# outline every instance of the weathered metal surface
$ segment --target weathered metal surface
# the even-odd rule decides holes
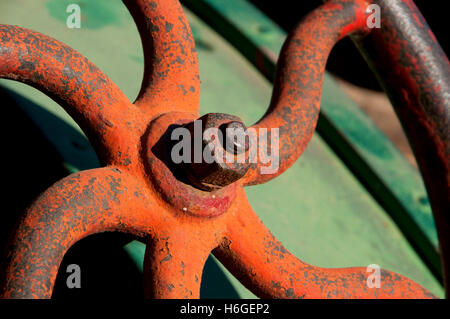
[[[159,1],[137,0],[123,0],[134,19],[141,37],[144,54],[145,70],[141,90],[135,104],[139,106],[144,110],[150,110],[154,114],[172,111],[198,112],[198,107],[200,96],[200,81],[195,46],[188,22],[181,7],[177,1],[170,0],[163,4]]]
[[[114,162],[120,163],[129,161],[127,153],[137,152],[136,144],[131,142],[129,134],[130,130],[126,123],[136,123],[136,115],[135,108],[121,91],[102,72],[79,53],[65,45],[44,35],[15,26],[1,25],[0,33],[2,38],[0,61],[0,73],[2,77],[19,81],[32,85],[50,96],[63,106],[66,111],[74,118],[94,145],[99,148],[99,155],[102,160],[102,155],[109,152],[107,145],[115,145],[114,152],[110,154],[110,159]]]
[[[382,28],[373,30],[368,36],[354,35],[353,38],[371,66],[375,71],[380,82],[387,93],[404,128],[417,159],[429,195],[438,233],[444,273],[444,282],[448,292],[450,285],[450,262],[448,253],[450,248],[449,236],[450,232],[450,137],[450,67],[448,59],[419,11],[412,0],[395,1],[387,0],[373,1],[381,7]]]
[[[77,241],[91,234],[106,231],[125,231],[140,236],[155,234],[155,228],[163,214],[151,214],[147,212],[157,210],[158,206],[148,192],[142,187],[141,182],[127,172],[117,168],[107,167],[76,173],[56,183],[44,193],[30,206],[20,220],[16,230],[14,240],[8,250],[8,254],[3,261],[7,266],[2,269],[2,298],[41,298],[50,297],[61,260],[68,249]]]
[[[242,122],[238,121],[233,121],[226,124],[222,129],[222,133],[224,137],[224,145],[228,152],[236,155],[241,154],[249,150],[249,142],[247,138],[247,130],[245,126]]]
[[[244,125],[238,117],[220,113],[210,113],[200,117],[197,121],[186,124],[185,128],[189,130],[191,138],[191,150],[193,150],[189,164],[184,165],[186,174],[192,184],[203,190],[210,191],[217,190],[238,180],[244,176],[249,168],[248,157],[248,153],[243,152],[246,146],[241,147],[242,160],[240,162],[234,159],[237,157],[234,150],[236,146],[230,130],[240,126],[245,131]],[[213,154],[211,159],[207,160],[202,154]],[[228,129],[229,135],[225,131]],[[208,135],[208,130],[211,130]]]
[[[186,178],[187,170],[183,169],[184,165],[179,165],[175,166],[172,161],[170,151],[164,146],[168,144],[169,133],[174,125],[185,125],[197,119],[197,117],[185,113],[171,112],[163,115],[152,121],[149,127],[149,132],[145,137],[144,155],[146,153],[146,158],[143,164],[146,168],[149,182],[151,181],[150,187],[154,188],[156,195],[165,201],[172,208],[178,213],[195,216],[212,217],[220,215],[227,211],[235,197],[237,184],[234,183],[219,189],[214,192],[204,191],[192,185]]]
[[[282,48],[278,62],[274,85],[274,92],[266,115],[254,127],[255,129],[264,128],[280,128],[280,152],[279,159],[280,167],[276,174],[259,175],[260,165],[252,167],[245,178],[245,185],[251,185],[265,182],[279,175],[292,165],[304,151],[314,132],[318,119],[326,61],[331,50],[337,41],[356,29],[364,29],[366,25],[367,15],[365,11],[367,5],[366,1],[336,2],[332,1],[317,9],[306,18],[293,30]],[[259,163],[267,161],[259,159]]]
[[[262,297],[350,297],[346,288],[353,293],[351,297],[430,297],[429,293],[408,279],[388,272],[383,272],[384,286],[377,290],[370,290],[366,285],[365,269],[320,269],[304,264],[293,257],[277,242],[272,238],[249,207],[240,182],[233,183],[234,191],[223,189],[225,195],[234,194],[235,200],[230,199],[230,207],[214,218],[199,218],[190,214],[184,214],[174,203],[177,199],[179,205],[192,198],[186,189],[191,186],[183,185],[179,190],[187,197],[179,199],[164,195],[167,190],[183,184],[151,149],[166,132],[168,127],[178,121],[185,122],[197,118],[196,114],[172,112],[154,119],[161,110],[152,108],[143,103],[143,108],[135,108],[136,122],[129,129],[129,137],[134,135],[136,148],[146,150],[138,153],[130,152],[128,161],[116,163],[117,154],[101,154],[105,163],[117,166],[98,170],[119,170],[124,176],[124,186],[128,190],[140,189],[146,203],[156,203],[150,207],[135,207],[128,205],[129,195],[125,195],[125,200],[118,203],[122,208],[130,208],[131,222],[105,217],[107,221],[100,221],[100,227],[86,230],[75,227],[68,245],[88,234],[98,231],[115,230],[131,232],[149,236],[149,247],[159,248],[148,250],[145,268],[149,279],[148,296],[175,298],[186,298],[198,296],[199,273],[208,253],[217,246],[216,253],[232,271],[245,282],[251,283],[251,289]],[[12,246],[19,241],[24,243],[24,250],[13,251],[7,263],[6,280],[3,289],[3,296],[29,297],[50,297],[53,284],[51,272],[43,273],[38,269],[33,270],[32,282],[25,282],[21,267],[32,264],[36,258],[27,242],[34,240],[27,235],[30,223],[35,219],[32,208],[25,215],[12,240]],[[86,201],[77,191],[79,186],[87,187],[84,182],[79,185],[71,180],[77,176],[73,176],[60,182],[69,181],[63,191],[58,195],[58,183],[39,198],[32,207],[43,207],[56,213],[56,218],[68,203],[56,199],[48,205],[47,197],[65,198],[75,195],[74,214],[66,213],[61,217],[44,224],[44,233],[51,237],[43,240],[49,243],[57,228],[72,224],[80,225],[79,215],[85,212],[80,206],[103,197],[99,196],[89,197]],[[51,260],[45,258],[51,249],[44,248],[41,252],[43,268],[53,269],[62,259],[61,253]],[[332,5],[325,5],[318,12],[317,18],[329,10],[338,14],[343,12],[334,5],[342,3],[334,0]],[[213,198],[210,205],[205,205],[199,212],[205,212],[208,217],[220,200]],[[256,241],[250,244],[254,249],[250,251],[244,247],[248,241],[238,238],[253,235]],[[100,193],[108,188],[103,184],[110,177],[99,174]],[[162,177],[173,177],[155,180],[155,163],[159,163]],[[303,267],[320,277],[310,281],[305,276]],[[212,193],[195,190],[198,197],[205,199]],[[357,1],[356,12],[363,13],[362,2]],[[102,141],[109,152],[116,146]],[[167,2],[153,2],[162,8]],[[23,285],[38,287],[33,292],[33,288],[24,288]],[[144,223],[136,216],[146,216]],[[107,193],[111,201],[116,199],[111,194]],[[275,283],[267,279],[272,276],[276,279]],[[90,172],[80,174],[89,178]],[[108,202],[102,202],[106,211]],[[347,283],[345,278],[352,279],[352,283]],[[350,19],[345,23],[350,24],[355,21]],[[243,267],[236,269],[234,263]],[[319,293],[322,287],[326,294]],[[347,5],[351,1],[341,1]],[[142,196],[138,191],[134,196]],[[166,189],[160,186],[167,183]],[[248,276],[256,277],[249,281]],[[279,267],[280,261],[285,267]],[[338,32],[336,40],[341,36]]]
[[[382,287],[378,289],[372,289],[367,286],[366,267],[333,269],[316,267],[305,263],[293,256],[270,232],[262,223],[253,211],[243,195],[244,191],[240,189],[242,196],[238,196],[238,208],[234,217],[227,226],[227,230],[220,246],[214,250],[214,255],[248,288],[258,296],[264,298],[426,298],[433,297],[428,291],[400,275],[382,269],[381,276]]]
[[[386,136],[380,131],[366,114],[340,90],[339,86],[330,74],[325,73],[321,108],[316,132],[320,135],[372,195],[393,219],[439,280],[442,280],[437,234],[425,187],[419,172],[409,164]],[[185,4],[232,44],[262,73],[271,81],[273,81],[278,54],[286,38],[286,33],[275,23],[245,0],[230,0],[226,1],[210,0],[185,0]],[[294,2],[287,10],[296,7]]]

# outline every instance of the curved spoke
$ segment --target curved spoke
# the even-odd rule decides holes
[[[132,143],[128,138],[130,130],[125,123],[135,121],[140,117],[136,114],[138,109],[132,105],[127,98],[113,82],[94,65],[83,56],[68,46],[52,38],[37,32],[16,26],[6,25],[0,25],[0,78],[12,79],[32,85],[51,97],[63,107],[74,119],[80,126],[94,145],[100,147],[99,156],[108,154],[105,144],[123,154],[127,154]]]
[[[450,296],[450,140],[450,62],[424,18],[412,0],[389,1],[375,0],[381,9],[381,28],[375,29],[366,37],[352,37],[354,41],[375,74],[381,86],[386,92],[409,140],[426,186],[438,234],[444,282],[447,296]]]
[[[321,268],[306,264],[288,252],[263,224],[250,206],[242,189],[238,199],[238,209],[235,213],[235,218],[231,219],[223,243],[213,251],[214,255],[250,290],[258,296],[264,298],[432,298],[431,294],[419,285],[401,275],[381,269],[381,288],[369,288],[367,284],[368,274],[365,268],[339,268],[333,269]]]
[[[145,64],[144,75],[141,90],[135,104],[156,114],[169,111],[183,111],[197,113],[200,99],[200,83],[197,56],[195,50],[195,46],[189,25],[182,8],[178,0],[157,0],[153,1],[143,0],[123,0],[135,21],[141,36],[144,53]]]
[[[107,231],[118,231],[130,233],[140,236],[154,236],[155,230],[162,213],[154,214],[159,208],[148,194],[143,192],[144,187],[135,178],[116,168],[106,167],[73,174],[56,183],[40,196],[27,210],[19,221],[10,241],[2,274],[1,297],[6,298],[50,298],[60,263],[67,250],[77,241],[91,234]]]
[[[314,11],[303,20],[289,35],[281,51],[277,67],[272,98],[267,113],[252,128],[259,132],[259,128],[266,128],[270,135],[271,129],[279,128],[279,168],[274,174],[261,174],[260,169],[268,161],[259,155],[258,164],[251,168],[245,177],[245,184],[249,185],[263,183],[279,175],[291,166],[303,152],[311,139],[316,126],[319,114],[323,80],[327,58],[331,50],[337,41],[349,33],[366,28],[366,12],[367,2],[363,0],[331,0]],[[264,138],[258,138],[259,146],[268,149]]]
[[[147,246],[144,264],[144,274],[145,296],[148,298],[171,299],[196,299],[200,298],[200,286],[204,264],[213,247],[207,247],[201,239],[194,239],[191,231],[184,231],[181,227],[177,229],[173,229],[165,236],[150,240]]]

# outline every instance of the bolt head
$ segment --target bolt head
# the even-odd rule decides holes
[[[244,152],[248,151],[249,145],[247,133],[247,129],[243,123],[238,121],[233,121],[228,123],[221,126],[221,130],[223,134],[224,138],[224,143],[225,149],[229,152],[233,154],[240,154]]]
[[[191,147],[192,153],[191,162],[186,167],[186,174],[191,183],[198,188],[207,191],[211,191],[219,189],[228,185],[238,180],[243,177],[249,168],[248,157],[245,153],[248,149],[248,145],[242,141],[242,135],[238,135],[236,142],[232,133],[239,134],[245,134],[246,129],[242,122],[238,117],[226,114],[218,113],[209,113],[198,119],[201,121],[201,150],[203,153],[201,157],[201,162],[195,162],[194,154],[195,150],[195,138],[199,138],[198,132],[194,132],[195,128],[194,122],[189,123],[185,126],[190,130],[192,141]],[[228,137],[226,128],[230,128]],[[214,134],[204,133],[208,130]],[[208,158],[204,155],[210,155]]]

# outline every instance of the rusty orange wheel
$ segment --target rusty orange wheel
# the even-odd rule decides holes
[[[291,32],[281,52],[273,94],[268,110],[260,121],[247,129],[238,117],[219,113],[208,114],[199,119],[200,82],[196,52],[189,25],[178,0],[124,0],[138,27],[144,48],[145,66],[142,88],[136,101],[132,104],[111,80],[79,53],[60,42],[42,34],[16,26],[0,25],[0,76],[32,85],[55,99],[79,124],[96,150],[103,167],[70,175],[48,188],[23,214],[12,235],[2,273],[1,295],[5,298],[50,298],[59,266],[64,255],[75,242],[91,234],[107,231],[125,232],[147,238],[144,268],[145,292],[148,298],[199,298],[200,284],[204,264],[211,251],[248,289],[264,298],[433,298],[427,290],[405,277],[385,270],[381,272],[382,288],[370,289],[367,285],[366,268],[327,269],[306,264],[288,252],[263,224],[248,203],[243,187],[266,182],[287,170],[299,157],[308,145],[317,124],[325,65],[330,51],[338,40],[350,34],[362,41],[372,34],[376,41],[387,34],[369,29],[367,23],[369,0],[330,0],[309,15]],[[414,99],[424,101],[422,94],[431,95],[433,103],[426,102],[415,118],[406,120],[415,130],[412,142],[422,133],[433,142],[431,147],[419,149],[421,153],[425,150],[446,174],[448,196],[449,166],[448,100],[438,100],[449,82],[448,63],[444,55],[431,62],[444,64],[448,70],[443,80],[429,79],[435,75],[424,72],[420,81],[415,81],[405,64],[400,65],[395,76],[416,87]],[[406,62],[423,57],[409,47],[416,39],[405,38],[396,16],[386,14],[386,22],[395,32],[388,34],[393,50],[379,49],[376,54],[389,53],[376,59],[391,63],[399,54]],[[446,191],[428,187],[440,232],[448,230],[448,200],[442,196]],[[194,150],[185,161],[173,160],[173,136],[186,133],[190,136],[185,144]],[[422,19],[411,0],[402,0],[404,19]],[[222,132],[222,139],[206,134],[209,129]],[[442,253],[446,257],[448,248],[441,236]],[[391,1],[373,1],[388,9]],[[201,155],[209,148],[211,157],[209,161]],[[228,135],[230,127],[237,131],[237,135]],[[405,105],[406,113],[411,114],[410,105]],[[427,163],[420,161],[421,167],[430,167]]]

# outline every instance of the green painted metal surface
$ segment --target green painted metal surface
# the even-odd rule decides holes
[[[247,188],[246,192],[254,209],[272,231],[293,253],[306,262],[326,267],[365,266],[373,263],[408,276],[442,298],[443,294],[442,287],[419,257],[392,219],[320,136],[316,134],[301,159],[283,175],[267,184]],[[133,100],[139,90],[143,67],[142,51],[137,31],[130,16],[120,1],[97,1],[97,5],[113,6],[115,13],[115,22],[94,28],[68,29],[63,19],[54,17],[57,12],[49,8],[49,1],[37,0],[20,0],[13,2],[0,2],[0,22],[24,26],[47,34],[65,42],[82,53],[98,66]],[[264,112],[271,96],[271,84],[241,54],[198,18],[189,13],[189,18],[197,44],[202,82],[201,113],[218,111],[239,115],[248,125],[257,120]],[[19,83],[2,80],[0,84],[16,92],[40,106],[29,107],[29,104],[18,102],[31,119],[41,128],[44,134],[61,154],[68,168],[73,171],[98,166],[95,155],[77,126],[60,107],[48,98],[34,89]],[[339,92],[327,79],[324,95],[323,108],[341,108],[340,99],[333,99]],[[220,266],[223,283],[230,283],[239,297],[255,297]],[[125,247],[139,264],[143,261],[143,244],[133,242]],[[77,134],[64,135],[66,125],[76,129]],[[84,10],[90,11],[90,1],[72,1],[83,4]],[[218,273],[204,277],[206,284],[218,277]],[[102,17],[86,14],[83,19],[98,19]],[[47,114],[55,115],[59,121],[51,120]],[[216,263],[212,257],[207,263]],[[210,289],[210,296],[216,296]]]

